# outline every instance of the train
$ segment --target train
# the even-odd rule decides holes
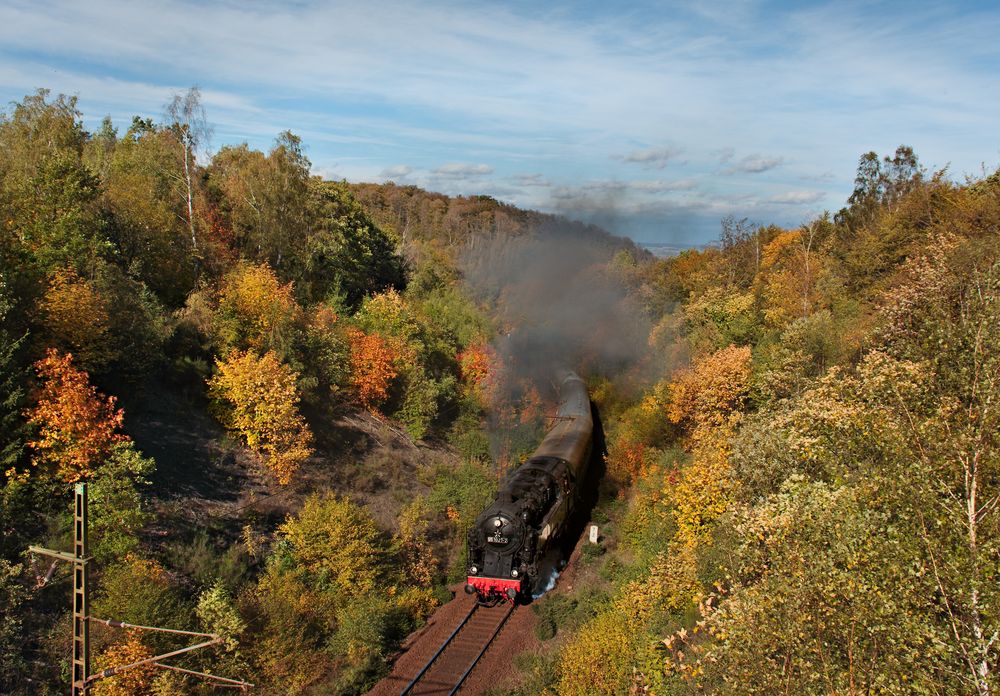
[[[533,592],[545,578],[539,576],[545,559],[549,558],[566,539],[576,515],[585,504],[590,476],[594,437],[594,419],[590,400],[584,381],[574,373],[567,371],[558,376],[559,405],[553,424],[530,458],[510,473],[501,485],[494,501],[478,517],[468,533],[468,572],[465,592],[476,595],[481,604],[494,604],[500,601],[515,603],[530,601]]]

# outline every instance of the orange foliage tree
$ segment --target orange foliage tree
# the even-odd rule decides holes
[[[663,415],[664,405],[660,394],[647,394],[640,403],[625,410],[610,439],[606,461],[608,474],[616,481],[623,483],[633,482],[648,474],[657,457],[658,453],[655,447],[662,439],[666,431]]]
[[[98,696],[131,696],[148,693],[152,687],[157,669],[150,663],[124,671],[120,674],[101,681],[95,686],[94,691]],[[98,670],[128,665],[154,656],[153,652],[142,640],[141,633],[136,630],[130,630],[125,641],[113,644],[98,656],[96,662]]]
[[[59,476],[68,483],[91,478],[102,461],[108,457],[116,443],[127,441],[127,436],[117,432],[123,423],[124,411],[115,408],[115,397],[102,396],[89,381],[88,373],[74,368],[72,354],[61,355],[54,349],[49,349],[45,358],[34,364],[42,383],[35,406],[25,412],[29,422],[37,429],[37,438],[28,443],[35,452],[34,464],[45,463],[54,465]]]
[[[469,345],[465,350],[458,353],[457,358],[460,369],[461,378],[480,399],[485,399],[491,383],[495,381],[495,364],[497,356],[490,346],[480,343]]]
[[[301,463],[312,454],[312,433],[298,409],[300,398],[297,387],[297,374],[279,361],[276,355],[270,351],[261,356],[248,352],[233,352],[225,361],[216,361],[218,373],[209,380],[209,394],[227,407],[221,414],[221,419],[226,426],[240,434],[250,448],[263,457],[267,466],[274,472],[280,484],[287,484]]]
[[[614,480],[625,483],[633,482],[643,473],[647,465],[647,459],[648,447],[640,442],[636,442],[626,437],[621,437],[614,442],[609,449],[606,459],[608,473]]]
[[[394,364],[394,357],[386,340],[377,334],[368,334],[354,328],[349,334],[351,353],[351,382],[356,392],[358,400],[367,408],[374,411],[387,397],[390,384],[397,374]]]

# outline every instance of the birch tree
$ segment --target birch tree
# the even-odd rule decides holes
[[[194,172],[196,165],[196,158],[199,151],[207,142],[210,136],[210,128],[207,121],[198,86],[193,86],[185,94],[175,94],[166,108],[170,124],[169,128],[183,151],[183,178],[186,190],[186,201],[187,221],[193,251],[197,257],[198,245],[194,212]]]

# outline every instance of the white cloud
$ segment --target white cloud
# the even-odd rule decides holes
[[[823,200],[826,196],[825,192],[811,191],[791,191],[770,196],[767,200],[772,203],[787,205],[793,205],[812,204]]]
[[[339,180],[345,177],[338,167],[328,167],[324,166],[316,167],[315,166],[310,168],[310,173],[314,176],[318,176],[327,181],[334,180]]]
[[[414,171],[413,168],[407,165],[393,165],[382,170],[379,175],[379,178],[385,180],[399,181],[407,178]]]

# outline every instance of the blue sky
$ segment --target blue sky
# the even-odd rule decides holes
[[[514,204],[594,221],[639,241],[682,245],[700,244],[717,237],[720,219],[729,214],[763,223],[798,224],[825,210],[839,210],[851,190],[858,157],[866,150],[889,154],[900,144],[911,145],[931,170],[946,167],[955,180],[1000,166],[1000,10],[988,3],[657,2],[621,4],[602,2],[213,2],[91,0],[70,2],[0,1],[0,102],[16,101],[39,87],[77,95],[86,123],[93,128],[106,113],[122,127],[136,114],[160,118],[172,94],[199,84],[214,131],[211,148],[243,142],[264,150],[286,128],[302,136],[315,172],[330,178],[408,183],[451,194],[487,194]]]

